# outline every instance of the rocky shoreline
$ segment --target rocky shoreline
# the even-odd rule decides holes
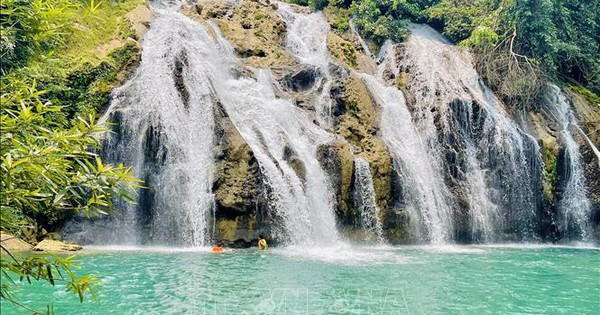
[[[63,254],[82,253],[83,247],[74,243],[70,243],[49,239],[45,239],[35,244],[29,243],[14,235],[8,233],[2,232],[0,234],[0,243],[2,246],[2,254],[12,253],[29,252],[38,252],[56,254]]]

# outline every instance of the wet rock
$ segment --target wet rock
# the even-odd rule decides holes
[[[289,90],[295,92],[304,92],[311,89],[315,86],[316,80],[322,76],[322,73],[317,68],[313,67],[306,67],[301,69],[297,70],[292,73],[286,75],[282,78],[282,82],[285,87]]]
[[[332,56],[336,58],[339,62],[349,68],[354,69],[358,69],[359,66],[357,58],[358,53],[352,44],[336,34],[332,32],[330,32],[327,37],[327,46],[329,51]]]
[[[354,158],[351,151],[351,147],[349,143],[339,140],[332,143],[321,145],[317,150],[317,158],[322,167],[328,175],[335,193],[337,207],[336,212],[339,221],[348,225],[353,221],[354,212],[354,208],[351,189],[353,186],[354,162]]]
[[[337,133],[345,138],[353,147],[354,152],[369,162],[373,179],[373,183],[376,196],[377,205],[384,214],[381,216],[386,217],[385,213],[390,205],[391,191],[392,159],[390,154],[382,140],[377,137],[379,117],[378,116],[378,109],[367,88],[360,78],[352,76],[344,83],[343,104],[345,113],[339,117],[339,123],[336,130]]]
[[[253,212],[257,201],[256,197],[260,194],[260,169],[252,151],[248,145],[243,139],[231,121],[227,116],[220,103],[216,108],[215,113],[215,122],[216,144],[215,155],[218,159],[215,164],[215,180],[213,186],[213,190],[217,204],[217,211],[219,216],[230,217],[235,217],[238,215]]]
[[[292,168],[301,180],[304,182],[306,181],[306,170],[305,166],[302,161],[298,156],[296,152],[290,147],[286,146],[284,149],[283,155],[283,159],[289,163]]]
[[[194,8],[196,12],[200,16],[205,19],[211,19],[224,17],[228,12],[230,10],[231,6],[230,2],[226,1],[214,0],[206,0],[201,3],[196,4]]]
[[[257,161],[251,149],[241,136],[227,115],[222,105],[218,104],[215,108],[215,157],[216,157],[213,188],[216,203],[214,239],[232,242],[250,242],[258,231],[264,231],[266,226],[270,225],[270,217],[268,213],[268,203],[262,181],[262,174]]]

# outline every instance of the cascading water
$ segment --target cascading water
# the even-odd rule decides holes
[[[435,166],[412,122],[410,113],[408,109],[402,92],[393,86],[386,86],[383,81],[371,75],[363,74],[364,79],[371,93],[381,107],[381,135],[393,156],[396,168],[400,171],[404,180],[403,185],[407,210],[409,214],[413,238],[417,241],[422,242],[443,243],[450,240],[451,224],[451,209],[445,193],[443,183],[436,171]]]
[[[104,150],[111,161],[133,165],[136,176],[143,179],[150,190],[141,190],[137,206],[126,206],[120,219],[111,220],[112,229],[104,228],[102,233],[93,237],[96,241],[114,244],[133,243],[175,244],[196,246],[206,244],[210,232],[209,223],[213,209],[212,180],[213,108],[219,101],[227,114],[251,149],[260,166],[269,195],[270,206],[283,225],[281,230],[275,232],[275,237],[293,244],[308,243],[337,243],[338,237],[333,209],[333,199],[326,174],[321,168],[316,158],[317,147],[334,138],[314,124],[307,112],[293,105],[291,101],[277,98],[273,90],[273,81],[268,70],[256,70],[256,79],[241,77],[237,71],[238,60],[228,42],[222,37],[218,28],[211,23],[216,40],[199,24],[172,9],[156,10],[159,14],[145,37],[141,64],[132,80],[116,91],[114,99],[105,117],[117,124],[116,133],[105,140]]]
[[[380,215],[380,211],[376,202],[372,176],[368,161],[365,160],[359,157],[355,157],[355,177],[354,198],[354,202],[360,214],[360,223],[362,230],[368,233],[367,240],[374,240],[379,243],[384,243],[383,230]]]
[[[350,30],[351,30],[359,42],[363,51],[368,57],[373,58],[374,56],[371,52],[365,40],[361,37],[359,32],[358,31],[354,22],[354,18],[350,18],[349,23]]]
[[[317,94],[315,110],[316,109],[318,121],[322,127],[330,128],[333,126],[332,115],[333,101],[330,96],[332,81],[332,76],[329,69],[330,65],[330,59],[327,46],[327,35],[330,29],[329,24],[326,20],[321,12],[306,14],[295,13],[291,6],[283,3],[278,3],[278,11],[281,16],[286,22],[287,33],[285,43],[286,50],[296,57],[303,64],[314,68],[312,71],[316,77],[314,87],[305,93],[312,94]]]
[[[470,232],[458,231],[459,237],[474,241],[485,241],[534,239],[536,232],[536,217],[541,205],[541,160],[539,147],[534,138],[527,134],[512,121],[492,92],[481,82],[468,52],[452,46],[429,26],[410,25],[411,36],[405,45],[403,58],[399,68],[409,74],[408,88],[417,99],[413,114],[418,132],[427,144],[427,150],[446,171],[445,183],[458,202],[468,202],[469,218]]]
[[[113,134],[105,136],[103,150],[109,161],[132,165],[136,176],[143,179],[148,189],[141,189],[137,205],[125,205],[110,221],[111,228],[102,227],[98,229],[86,226],[87,233],[94,233],[94,241],[98,243],[124,244],[172,244],[192,246],[206,245],[208,238],[208,225],[213,209],[212,179],[213,107],[216,101],[211,85],[211,73],[217,73],[216,67],[207,60],[221,60],[207,32],[200,26],[177,13],[167,10],[156,10],[159,15],[146,35],[143,45],[142,61],[133,78],[123,86],[115,91],[113,100],[103,119],[116,123]]]
[[[267,70],[256,70],[257,79],[237,78],[232,75],[236,59],[233,50],[213,24],[223,58],[231,61],[227,68],[221,69],[220,73],[230,75],[214,85],[220,100],[232,121],[244,139],[251,148],[260,166],[270,190],[271,205],[284,224],[285,230],[278,236],[292,244],[319,242],[323,244],[338,242],[338,237],[333,209],[333,197],[326,174],[319,164],[316,155],[318,146],[330,141],[334,138],[313,123],[307,112],[295,106],[290,100],[276,98],[271,77]]]
[[[578,144],[573,133],[580,130],[576,119],[565,96],[560,89],[554,85],[549,85],[545,94],[545,104],[560,126],[560,139],[564,148],[565,171],[564,190],[558,203],[558,209],[560,217],[558,224],[561,231],[569,240],[587,241],[591,240],[592,232],[590,223],[592,206],[587,194],[586,179],[585,181],[582,159]]]

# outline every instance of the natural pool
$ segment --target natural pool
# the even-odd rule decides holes
[[[508,245],[505,246],[379,247],[340,246],[333,248],[279,248],[263,252],[247,249],[214,254],[205,249],[135,248],[97,248],[82,256],[82,273],[98,272],[104,283],[99,292],[99,301],[79,304],[75,296],[61,289],[43,285],[34,285],[20,292],[21,301],[43,310],[47,302],[53,301],[56,314],[429,314],[600,314],[600,250],[596,248]],[[2,302],[2,315],[23,314],[22,310]]]

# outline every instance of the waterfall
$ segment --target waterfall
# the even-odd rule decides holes
[[[451,211],[443,184],[433,162],[413,124],[402,92],[393,86],[387,86],[379,79],[371,75],[363,74],[366,83],[373,96],[381,107],[381,120],[380,125],[382,138],[388,146],[393,157],[395,165],[402,175],[406,201],[411,223],[412,234],[414,239],[421,242],[443,243],[450,240],[451,222]]]
[[[371,93],[381,107],[381,134],[394,158],[395,167],[399,174],[403,203],[410,218],[413,240],[437,243],[453,241],[489,242],[505,240],[535,239],[537,217],[541,204],[541,158],[538,143],[509,118],[501,103],[481,81],[468,52],[450,45],[443,37],[427,26],[410,25],[411,36],[404,46],[402,60],[396,61],[398,52],[390,43],[384,44],[379,54],[378,77],[362,74]],[[409,77],[407,89],[415,98],[415,105],[409,110],[402,92],[388,82],[403,74]]]
[[[576,119],[565,96],[557,86],[553,85],[549,85],[545,97],[545,104],[560,126],[560,139],[564,148],[565,171],[564,190],[558,203],[559,219],[558,225],[562,233],[569,239],[583,241],[591,241],[592,233],[590,221],[592,208],[591,203],[587,196],[587,190],[582,161],[578,143],[575,139],[573,132],[580,130]]]
[[[283,3],[279,3],[278,8],[279,14],[286,23],[286,38],[284,46],[287,51],[298,59],[305,66],[312,67],[316,77],[316,81],[312,89],[306,92],[306,94],[316,95],[315,106],[317,114],[317,120],[321,126],[328,128],[333,128],[333,123],[332,119],[333,101],[330,96],[332,81],[332,76],[330,72],[330,58],[327,46],[327,36],[330,30],[329,24],[321,12],[306,14],[301,14],[294,12],[291,6]]]
[[[307,112],[295,106],[290,100],[276,98],[273,88],[273,81],[268,70],[256,70],[256,79],[233,76],[236,63],[236,58],[232,48],[222,36],[217,27],[213,24],[213,28],[216,34],[222,58],[230,60],[229,69],[221,69],[220,73],[229,75],[222,81],[214,84],[219,98],[232,121],[244,139],[251,148],[259,164],[270,191],[271,206],[284,225],[284,230],[279,233],[278,237],[292,244],[309,243],[334,243],[338,241],[338,236],[333,209],[333,198],[327,175],[321,167],[316,156],[318,146],[333,140],[332,136],[314,124]]]
[[[86,232],[97,243],[122,244],[169,244],[191,246],[203,246],[210,240],[211,224],[214,208],[214,198],[212,192],[214,107],[219,103],[252,150],[259,164],[267,190],[270,210],[282,227],[274,231],[274,237],[292,244],[315,243],[327,244],[339,241],[333,212],[334,200],[327,176],[317,161],[316,154],[318,146],[333,140],[332,136],[314,124],[307,112],[295,106],[290,100],[277,98],[273,90],[273,80],[268,70],[255,69],[256,78],[242,77],[237,69],[239,61],[232,48],[212,22],[214,39],[202,25],[180,14],[175,7],[157,10],[158,15],[145,37],[141,64],[132,79],[116,91],[112,102],[104,119],[115,123],[114,133],[105,137],[103,148],[108,160],[132,165],[136,176],[144,180],[149,189],[140,190],[138,205],[118,205],[122,210],[111,219],[84,223]]]
[[[427,151],[434,155],[434,159],[445,168],[447,174],[445,182],[459,202],[467,202],[469,207],[468,220],[471,227],[471,232],[459,231],[467,240],[487,242],[507,239],[522,240],[535,238],[537,217],[541,204],[541,159],[539,146],[533,137],[525,133],[507,114],[502,104],[482,82],[475,69],[468,51],[452,46],[440,35],[428,26],[410,25],[411,36],[406,44],[400,69],[408,73],[410,80],[407,88],[417,98],[413,115],[419,133],[427,144]]]
[[[375,57],[374,56],[371,52],[365,40],[360,35],[354,22],[354,17],[353,17],[349,19],[349,25],[350,29],[359,42],[364,53],[366,55],[371,58]]]
[[[143,179],[148,189],[141,189],[136,205],[120,205],[110,223],[111,227],[87,227],[88,233],[95,233],[94,241],[98,243],[167,244],[194,246],[204,246],[209,239],[207,226],[213,210],[212,180],[213,108],[216,100],[211,86],[211,73],[218,73],[216,66],[208,60],[220,60],[209,35],[203,28],[178,13],[165,10],[157,10],[159,14],[145,37],[141,63],[132,79],[114,92],[113,100],[103,119],[116,124],[111,135],[104,135],[103,152],[108,160],[132,165],[136,177]]]
[[[362,230],[368,232],[367,241],[373,236],[378,243],[384,243],[383,230],[380,215],[380,211],[376,203],[375,193],[373,183],[369,162],[359,157],[355,157],[355,177],[354,198],[354,202],[360,215],[360,223]]]

